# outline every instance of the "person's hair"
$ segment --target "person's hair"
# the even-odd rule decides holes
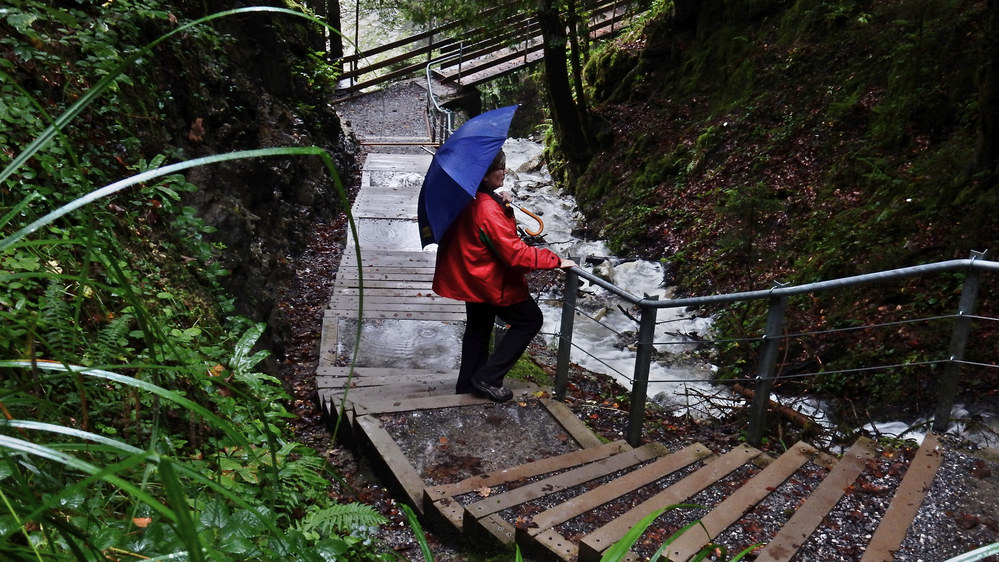
[[[501,149],[496,155],[488,168],[487,173],[499,169],[505,169],[506,165],[506,157],[505,152]]]

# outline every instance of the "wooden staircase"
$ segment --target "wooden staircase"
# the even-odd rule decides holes
[[[752,517],[761,513],[778,520],[780,530],[771,536],[754,534],[749,545],[760,544],[755,560],[790,560],[806,546],[840,501],[859,486],[878,452],[876,444],[861,438],[840,459],[821,453],[807,443],[796,443],[776,458],[745,445],[717,451],[697,442],[671,448],[656,442],[633,447],[622,441],[605,442],[592,433],[564,404],[549,399],[545,388],[514,383],[515,399],[499,405],[471,395],[453,395],[464,312],[463,304],[437,297],[430,289],[435,254],[420,250],[415,222],[417,193],[430,156],[371,154],[363,167],[361,190],[353,208],[361,257],[348,245],[324,324],[317,384],[324,411],[343,422],[339,438],[364,450],[405,501],[414,507],[427,525],[460,533],[476,544],[517,545],[529,560],[595,561],[648,514],[667,509],[635,546],[631,558],[640,559],[686,528],[669,542],[668,560],[689,560],[732,529],[753,529]],[[942,459],[937,439],[931,433],[909,463],[887,512],[867,515],[880,520],[862,557],[863,561],[892,560]],[[531,451],[533,430],[554,439],[543,450]],[[484,446],[495,439],[516,446],[500,451]],[[442,461],[433,460],[459,445],[467,449]],[[469,420],[491,420],[492,425],[468,429]],[[346,367],[356,350],[358,361],[354,369]],[[456,459],[469,463],[471,469],[461,469]],[[791,488],[799,498],[788,504]]]

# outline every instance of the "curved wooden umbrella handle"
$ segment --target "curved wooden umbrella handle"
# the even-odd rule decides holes
[[[542,219],[537,215],[523,207],[519,207],[520,210],[531,217],[538,222],[538,230],[532,230],[526,227],[524,229],[527,234],[531,236],[538,236],[543,232],[544,228],[544,223]]]

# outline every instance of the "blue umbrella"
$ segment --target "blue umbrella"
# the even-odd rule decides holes
[[[478,187],[490,164],[506,140],[511,120],[518,106],[514,105],[485,112],[467,121],[440,146],[434,155],[420,191],[418,203],[418,221],[422,246],[439,242],[448,228],[468,203],[474,199]]]

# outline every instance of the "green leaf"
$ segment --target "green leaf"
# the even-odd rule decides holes
[[[216,499],[210,499],[201,510],[199,519],[202,525],[209,528],[216,529],[221,529],[225,527],[230,518],[230,513],[228,508],[223,501]]]

